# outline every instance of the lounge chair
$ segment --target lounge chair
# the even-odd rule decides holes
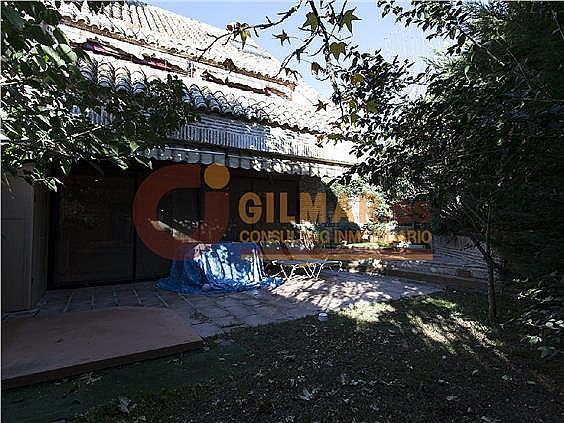
[[[314,247],[303,243],[269,243],[267,244],[261,244],[265,260],[279,269],[278,275],[282,275],[286,280],[292,278],[298,270],[302,270],[309,278],[318,279],[321,272],[324,268],[333,268],[338,266],[340,271],[342,268],[342,261],[329,259]]]

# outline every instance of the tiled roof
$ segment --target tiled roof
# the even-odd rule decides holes
[[[85,3],[67,1],[62,3],[59,10],[69,23],[96,32],[111,34],[116,37],[156,47],[174,53],[184,54],[193,59],[202,56],[202,50],[209,46],[215,37],[226,33],[226,31],[184,16],[141,2],[128,0],[124,2],[111,2],[101,8],[100,13],[93,13]],[[216,43],[203,54],[203,60],[221,65],[228,61],[232,62],[236,68],[265,76],[282,80],[284,75],[279,75],[280,62],[252,40],[248,40],[244,48],[238,39],[226,43],[222,41]]]
[[[186,88],[184,100],[189,101],[193,108],[202,112],[223,114],[239,119],[270,124],[295,130],[316,133],[328,133],[330,129],[330,115],[325,112],[317,112],[314,107],[296,103],[277,95],[266,95],[253,92],[245,91],[216,83],[178,75],[184,81]],[[105,86],[135,94],[142,92],[146,89],[147,81],[153,78],[164,78],[167,72],[142,65],[136,64],[122,60],[108,58],[92,55],[92,63],[81,63],[81,72],[87,78]]]
[[[331,131],[330,124],[335,115],[330,105],[326,110],[318,111],[316,107],[320,96],[300,79],[290,85],[273,77],[277,74],[280,63],[251,40],[243,50],[238,42],[218,43],[205,55],[209,62],[197,61],[200,52],[198,48],[206,47],[213,38],[207,34],[221,35],[225,31],[183,16],[144,3],[127,1],[107,3],[97,15],[84,4],[68,2],[61,2],[60,11],[67,19],[62,27],[73,43],[87,50],[93,61],[92,65],[83,64],[83,74],[101,84],[134,93],[144,90],[148,79],[155,78],[166,78],[167,74],[176,74],[187,86],[185,99],[202,112],[218,113],[240,119],[258,122],[313,133],[327,133]],[[235,64],[235,69],[215,65],[208,62],[223,63],[227,58]],[[259,75],[267,75],[271,78],[263,78]]]

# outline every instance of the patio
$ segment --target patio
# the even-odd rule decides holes
[[[324,311],[334,311],[363,302],[370,303],[432,293],[441,290],[436,287],[398,278],[347,272],[324,271],[319,279],[296,277],[275,288],[220,294],[196,295],[184,295],[155,288],[155,283],[151,282],[47,291],[36,309],[24,314],[8,314],[4,316],[2,373],[4,385],[18,386],[67,376],[84,372],[201,347],[201,339],[241,328],[297,319]]]
[[[195,295],[184,295],[155,288],[154,282],[103,286],[74,289],[48,291],[40,302],[38,308],[35,312],[35,316],[49,316],[73,312],[126,306],[149,307],[160,307],[174,311],[202,337],[209,337],[243,327],[260,325],[295,319],[325,311],[335,311],[341,308],[361,302],[371,302],[396,299],[401,297],[427,294],[441,290],[437,287],[396,277],[332,271],[323,271],[319,280],[295,277],[277,288],[221,294]]]

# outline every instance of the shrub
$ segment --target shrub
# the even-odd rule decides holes
[[[540,278],[536,286],[523,292],[520,296],[522,300],[526,302],[526,311],[517,319],[526,330],[527,334],[524,339],[541,351],[542,357],[552,357],[561,356],[564,351],[564,344],[562,338],[564,334],[564,279],[562,275],[554,272],[549,275]]]

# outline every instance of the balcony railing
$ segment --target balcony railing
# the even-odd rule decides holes
[[[202,115],[199,121],[185,125],[172,135],[172,139],[188,143],[196,143],[209,144],[220,147],[237,149],[246,151],[272,154],[290,157],[297,157],[323,161],[338,164],[354,164],[354,159],[350,154],[351,143],[341,142],[335,144],[328,141],[319,146],[317,136],[307,133],[300,133],[292,130],[255,123],[246,122],[215,116]]]

